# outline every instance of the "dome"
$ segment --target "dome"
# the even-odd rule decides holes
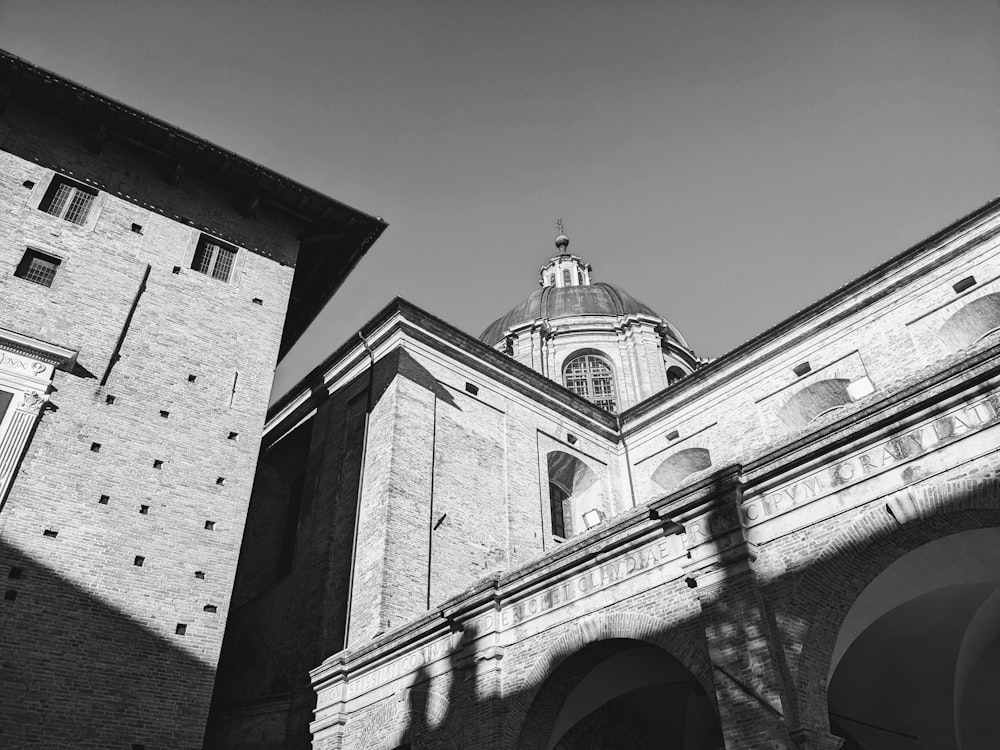
[[[576,316],[626,316],[636,314],[651,316],[660,319],[666,328],[668,337],[685,348],[689,348],[677,329],[652,309],[623,290],[611,284],[599,282],[585,285],[561,286],[545,286],[534,291],[528,298],[488,326],[478,338],[483,342],[493,347],[504,338],[504,332],[513,327],[540,319],[551,320]]]

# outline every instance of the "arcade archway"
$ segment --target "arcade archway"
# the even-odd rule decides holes
[[[864,589],[844,619],[835,645],[829,671],[828,703],[832,733],[846,739],[842,750],[915,750],[923,747],[938,750],[986,750],[1000,746],[1000,725],[995,718],[996,706],[1000,704],[1000,528],[986,528],[953,534],[916,548],[891,564]]]
[[[719,723],[711,698],[689,669],[674,657],[657,646],[631,639],[611,639],[590,644],[563,661],[546,680],[535,696],[517,747],[544,750],[714,750],[724,745]]]

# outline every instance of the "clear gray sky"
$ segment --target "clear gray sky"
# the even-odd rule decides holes
[[[201,135],[387,221],[391,225],[278,371],[276,396],[343,342],[394,295],[401,295],[474,335],[535,288],[538,267],[553,253],[554,219],[563,216],[574,251],[593,264],[597,280],[616,282],[675,322],[701,356],[718,356],[1000,193],[1000,4],[993,0],[768,0],[456,2],[191,2],[0,0],[0,47]]]

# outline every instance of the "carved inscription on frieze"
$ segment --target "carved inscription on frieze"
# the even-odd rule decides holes
[[[740,507],[741,520],[745,526],[752,526],[874,475],[878,474],[919,455],[1000,421],[1000,398],[994,394],[953,410],[942,416],[915,427],[852,456],[826,466],[799,480],[745,500]]]

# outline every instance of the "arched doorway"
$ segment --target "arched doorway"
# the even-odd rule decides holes
[[[828,676],[828,703],[832,733],[846,739],[842,750],[984,750],[1000,747],[1000,723],[996,719],[996,706],[1000,704],[1000,528],[985,528],[953,534],[916,548],[891,564],[865,588],[845,617],[835,644]]]
[[[724,746],[719,721],[710,697],[689,669],[661,648],[645,642],[628,639],[612,639],[592,643],[567,658],[550,674],[534,698],[517,747],[544,750],[714,750]]]

